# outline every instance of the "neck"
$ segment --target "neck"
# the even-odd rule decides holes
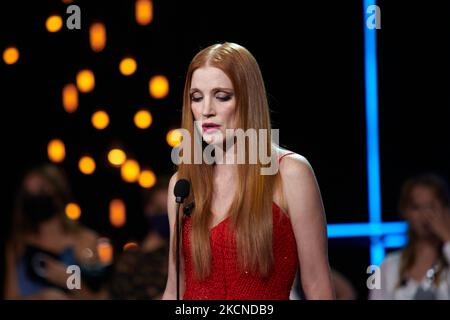
[[[220,177],[221,179],[226,178],[234,179],[237,173],[237,168],[235,164],[231,164],[221,163],[219,164],[215,164],[214,169],[214,174],[216,177]]]
[[[237,175],[236,153],[236,149],[233,144],[225,150],[221,149],[220,152],[223,152],[223,159],[215,159],[217,160],[214,166],[214,175],[216,179],[219,179],[220,183],[224,183],[224,181],[234,181]],[[216,146],[216,150],[221,147],[220,146]]]

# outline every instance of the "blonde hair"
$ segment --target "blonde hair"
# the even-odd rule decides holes
[[[259,161],[255,164],[237,164],[238,173],[237,190],[228,214],[231,222],[230,226],[232,230],[236,232],[236,240],[238,255],[238,263],[242,270],[257,272],[264,277],[268,275],[273,264],[272,233],[272,209],[273,193],[277,175],[260,175],[260,169],[264,167]],[[271,128],[268,103],[264,83],[258,64],[250,52],[242,46],[232,43],[224,43],[210,46],[202,50],[193,58],[188,69],[184,89],[182,117],[182,128],[187,129],[194,138],[194,120],[191,108],[190,89],[193,72],[197,69],[206,66],[211,66],[221,69],[230,79],[234,88],[236,100],[236,128],[246,129],[267,129],[268,135],[266,150],[273,154],[270,132]],[[191,248],[193,268],[195,276],[199,279],[203,279],[210,274],[211,254],[209,235],[213,189],[213,165],[203,164],[187,164],[181,163],[178,168],[178,178],[188,179],[192,186],[190,198],[195,202],[195,207],[192,213]],[[193,155],[194,142],[192,145],[191,155]],[[245,147],[248,156],[248,143]]]

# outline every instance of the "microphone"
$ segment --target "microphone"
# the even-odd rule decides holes
[[[176,202],[178,203],[182,203],[187,196],[189,195],[190,191],[190,184],[188,180],[184,179],[179,179],[175,185],[174,190],[174,194],[176,198]]]
[[[174,190],[174,194],[176,198],[176,204],[177,202],[176,209],[176,261],[177,283],[177,300],[180,300],[179,293],[180,283],[179,285],[180,279],[180,235],[181,231],[179,217],[180,205],[189,194],[190,192],[190,184],[188,180],[184,179],[179,179],[175,185]]]

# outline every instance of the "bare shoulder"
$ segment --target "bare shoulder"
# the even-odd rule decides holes
[[[173,190],[176,183],[178,179],[178,172],[175,172],[171,177],[169,183],[169,195],[172,194],[173,194]]]
[[[321,198],[317,182],[312,167],[307,159],[300,154],[283,152],[282,154],[283,158],[279,165],[279,171],[281,182],[282,195],[284,199],[283,204],[288,213],[293,220],[298,220],[301,216],[305,216],[305,212],[313,213],[314,212],[322,211]]]
[[[281,173],[282,178],[288,182],[293,179],[297,179],[306,178],[312,174],[313,172],[312,168],[308,160],[303,156],[299,154],[283,151],[279,157],[284,157],[283,158],[279,165],[280,175]]]

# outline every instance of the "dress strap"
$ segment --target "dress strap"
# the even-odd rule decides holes
[[[279,158],[279,163],[281,163],[281,161],[285,156],[296,153],[294,152],[289,152],[283,155]]]

